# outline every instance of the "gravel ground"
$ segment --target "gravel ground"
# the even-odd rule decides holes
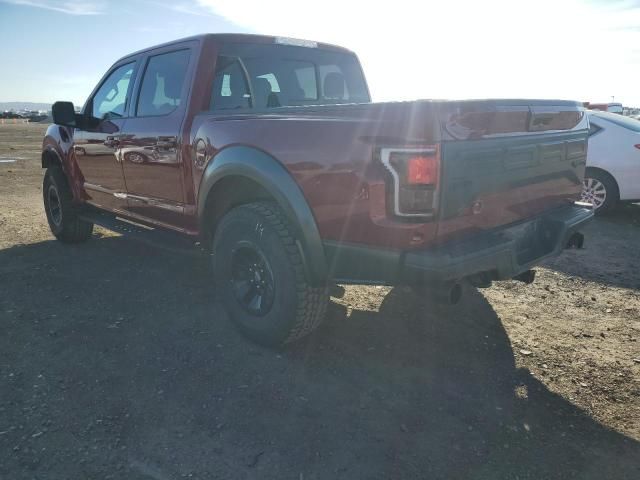
[[[0,478],[15,479],[356,479],[460,478],[483,479],[640,479],[640,206],[629,206],[606,218],[599,218],[586,229],[587,249],[570,252],[540,268],[534,285],[503,281],[486,290],[467,289],[460,305],[447,307],[430,304],[402,288],[348,287],[344,299],[332,299],[327,320],[315,335],[279,353],[258,347],[239,336],[215,301],[205,260],[168,253],[98,229],[91,242],[73,247],[52,240],[42,212],[39,149],[43,125],[0,125],[0,161],[18,157],[15,162],[0,162]]]

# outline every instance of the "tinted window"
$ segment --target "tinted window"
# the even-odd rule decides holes
[[[593,115],[597,117],[605,120],[632,131],[636,132],[640,132],[640,121],[631,118],[616,114],[601,112]]]
[[[328,98],[342,100],[349,98],[349,93],[345,81],[341,78],[342,73],[339,67],[335,65],[321,65],[319,68],[319,74],[323,91],[323,97]]]
[[[228,44],[223,47],[224,54],[218,61],[222,60],[224,67],[216,67],[216,80],[213,87],[212,109],[241,108],[268,108],[282,106],[349,103],[358,103],[370,101],[361,68],[355,56],[348,53],[322,49],[280,45],[250,44]],[[225,101],[221,94],[224,81],[221,77],[230,66],[229,61],[230,56],[234,59],[234,67],[239,73],[239,77],[244,79],[241,66],[244,66],[251,86],[250,91],[245,83],[238,83],[239,87],[243,85],[242,95],[254,94],[251,99],[242,98],[233,93],[234,102]]]
[[[251,79],[254,93],[253,104],[258,108],[317,103],[318,97],[318,91],[316,79],[316,66],[311,62],[299,60],[264,58],[254,58],[248,57],[243,60]]]
[[[138,101],[137,116],[151,116],[166,115],[172,112],[180,105],[183,100],[181,96],[190,56],[189,50],[182,50],[154,56],[149,59],[144,75]]]
[[[316,72],[313,64],[309,64],[307,65],[301,65],[294,70],[298,84],[302,90],[302,91],[298,93],[302,93],[302,99],[307,100],[317,100],[318,96],[317,89],[317,83]]]
[[[224,110],[244,108],[250,107],[250,95],[245,75],[241,65],[237,58],[223,56],[219,56],[216,62],[216,68],[210,106],[210,110]]]
[[[92,102],[92,116],[99,118],[118,118],[124,115],[126,106],[127,94],[134,69],[134,63],[130,63],[117,68],[111,73],[100,87],[94,96]]]
[[[279,84],[277,80],[277,79],[273,73],[266,73],[268,74],[261,75],[256,78],[259,79],[265,79],[269,83],[270,89],[274,92],[279,93],[281,92]]]

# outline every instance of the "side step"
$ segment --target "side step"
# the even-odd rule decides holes
[[[112,214],[95,210],[88,210],[79,215],[82,219],[100,226],[106,229],[155,247],[171,251],[177,253],[196,255],[205,253],[204,249],[197,242],[185,235],[168,230],[150,227],[124,219]]]

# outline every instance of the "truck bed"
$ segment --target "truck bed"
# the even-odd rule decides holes
[[[269,153],[284,165],[295,178],[311,208],[324,240],[394,249],[419,249],[477,231],[483,231],[524,220],[544,211],[572,203],[578,195],[585,164],[587,139],[587,122],[579,103],[565,101],[517,100],[446,101],[423,100],[419,101],[273,108],[249,113],[208,113],[197,116],[193,125],[194,138],[206,136],[216,140],[216,150],[235,144],[247,144]],[[441,147],[441,175],[437,214],[431,219],[398,220],[392,216],[389,193],[391,177],[379,158],[382,147],[417,147],[435,144]],[[196,171],[194,189],[198,187],[199,176]]]

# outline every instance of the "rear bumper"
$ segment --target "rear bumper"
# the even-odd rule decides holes
[[[481,272],[491,272],[494,279],[506,279],[511,278],[529,269],[547,258],[560,254],[573,234],[587,222],[593,218],[593,211],[582,207],[572,206],[548,213],[540,217],[495,231],[458,243],[446,245],[436,250],[407,253],[404,258],[403,279],[410,283],[420,282],[456,280]]]
[[[566,246],[573,234],[593,218],[593,211],[575,204],[555,210],[523,222],[422,251],[396,252],[336,244],[324,243],[333,278],[343,283],[365,283],[406,284],[445,282],[457,280],[484,272],[488,273],[492,279],[508,279],[528,270],[545,259],[558,255]]]

